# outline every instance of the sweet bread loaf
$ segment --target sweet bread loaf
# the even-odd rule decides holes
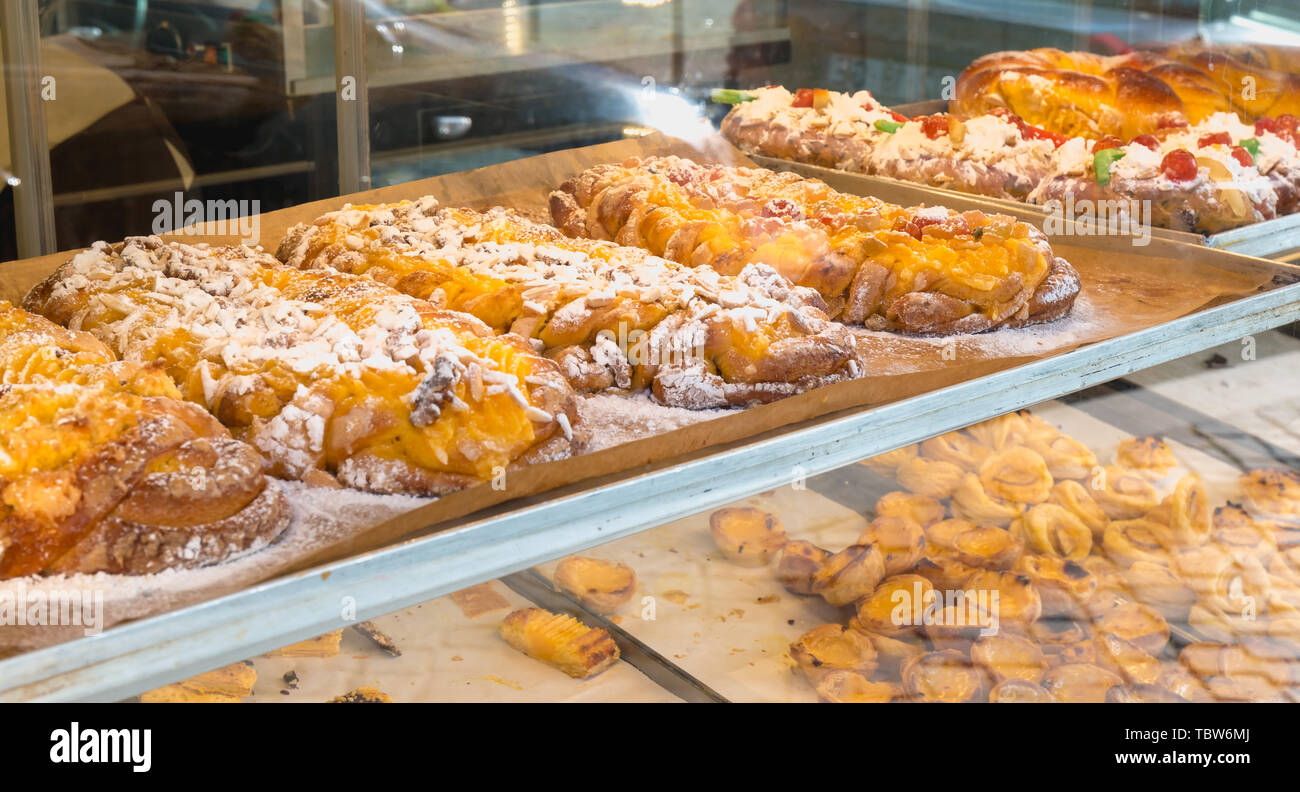
[[[202,409],[183,400],[174,383],[156,363],[117,362],[108,347],[87,333],[68,330],[0,301],[0,579],[34,574],[83,573],[145,574],[168,569],[207,566],[256,549],[276,539],[289,524],[288,505],[281,491],[264,478],[260,454],[237,439]]]
[[[263,452],[273,474],[297,479],[323,469],[348,486],[371,491],[437,495],[487,479],[509,466],[540,454],[560,454],[569,451],[575,397],[553,362],[540,357],[518,336],[497,336],[473,316],[440,309],[366,278],[331,271],[301,272],[249,248],[218,248],[170,243],[153,237],[128,239],[120,248],[101,243],[73,258],[27,296],[26,306],[68,327],[89,331],[129,362],[158,360],[185,398],[206,408],[239,437]]]
[[[759,261],[769,264],[793,285],[815,289],[827,303],[829,316],[875,329],[939,335],[972,332],[1050,320],[1068,313],[1079,290],[1078,275],[1068,263],[1055,256],[1041,231],[1011,218],[974,212],[957,213],[940,207],[903,208],[871,198],[839,193],[820,181],[765,170],[699,164],[676,157],[661,157],[593,167],[566,182],[550,197],[551,220],[569,236],[612,240],[696,267],[708,267],[727,275]]]
[[[532,339],[580,391],[650,388],[659,401],[675,406],[703,408],[764,402],[863,372],[852,336],[838,324],[828,321],[819,298],[808,290],[791,288],[770,269],[757,263],[727,275],[689,268],[638,249],[566,237],[556,230],[499,207],[483,212],[441,207],[429,196],[409,203],[351,207],[290,229],[277,255],[297,269],[331,268],[376,279],[406,293],[478,317],[499,332],[510,331]]]

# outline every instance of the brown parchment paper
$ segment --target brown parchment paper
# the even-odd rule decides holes
[[[855,381],[838,383],[768,405],[727,412],[712,419],[572,458],[534,465],[510,473],[504,491],[481,484],[357,529],[331,532],[309,546],[271,555],[266,562],[245,566],[226,577],[210,576],[178,597],[149,597],[152,603],[124,602],[107,621],[137,618],[236,591],[257,582],[385,546],[398,540],[463,522],[466,516],[511,500],[576,492],[641,468],[667,465],[714,448],[840,411],[903,399],[1072,349],[1080,345],[1133,332],[1197,311],[1204,306],[1259,290],[1277,279],[1295,279],[1295,267],[1153,237],[1147,247],[1134,247],[1126,237],[1062,237],[1052,239],[1057,253],[1071,261],[1081,274],[1084,287],[1072,316],[1044,326],[944,339],[922,339],[859,331],[871,374]],[[272,251],[287,228],[349,203],[386,202],[432,194],[445,204],[484,207],[502,203],[545,220],[547,195],[563,180],[592,165],[638,156],[673,153],[703,161],[753,164],[720,137],[714,135],[695,147],[677,139],[652,136],[551,153],[470,171],[386,187],[264,214],[260,218],[260,244]],[[0,265],[0,298],[19,302],[24,293],[72,255],[62,253]],[[232,236],[173,234],[184,242],[235,243]],[[4,648],[6,628],[0,628],[0,649]]]

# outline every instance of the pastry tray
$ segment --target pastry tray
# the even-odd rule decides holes
[[[1300,212],[1210,235],[1153,228],[1153,235],[1264,258],[1289,258],[1300,252]],[[980,198],[992,205],[1007,207],[1002,210],[1025,220],[1040,220],[1047,215],[1039,208],[1020,202],[1007,199]],[[947,112],[948,100],[937,99],[895,105],[893,109],[909,117]],[[796,164],[768,157],[753,157],[768,167],[787,170],[786,166]],[[936,187],[923,188],[947,196],[966,196],[967,194]],[[823,178],[822,173],[839,173],[831,169],[816,168],[817,173],[805,172],[799,163],[798,172]],[[857,176],[859,178],[891,182],[896,180],[880,177]],[[1022,209],[1030,207],[1030,215],[1010,211],[1014,207]]]
[[[338,603],[344,594],[357,604],[348,621],[370,618],[715,507],[912,442],[1084,388],[1300,318],[1300,268],[1153,237],[1142,253],[1108,238],[1072,238],[1075,249],[1107,264],[1127,261],[1135,277],[1152,268],[1174,289],[1189,267],[1205,267],[1260,284],[1254,291],[1226,294],[1174,318],[1137,325],[1116,336],[1036,353],[1032,344],[991,360],[920,373],[907,388],[888,390],[896,375],[879,376],[881,390],[863,394],[861,381],[832,386],[735,414],[725,415],[576,458],[533,466],[518,474],[519,489],[504,494],[479,486],[407,512],[312,554],[268,580],[51,648],[34,650],[0,661],[0,699],[117,699],[343,626]],[[545,204],[532,183],[553,184],[591,162],[607,162],[677,144],[644,138],[554,154],[330,200],[262,216],[264,233],[350,202],[399,199],[434,192],[447,201],[483,204],[498,194]],[[0,265],[0,295],[21,294],[67,255]]]

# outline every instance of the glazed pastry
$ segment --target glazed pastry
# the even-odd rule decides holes
[[[951,432],[922,442],[920,449],[921,455],[930,459],[948,462],[956,465],[966,472],[977,472],[985,459],[993,453],[992,449],[981,444],[964,432]]]
[[[712,513],[709,520],[711,533],[716,545],[731,562],[745,566],[762,566],[771,562],[786,543],[786,533],[780,521],[775,515],[750,507],[732,507],[718,510]]]
[[[1116,454],[1116,461],[1119,466],[1141,473],[1153,479],[1161,479],[1178,464],[1171,448],[1161,439],[1151,436],[1127,438],[1119,444]]]
[[[1095,593],[1098,585],[1097,580],[1088,570],[1073,560],[1052,556],[1026,554],[1019,559],[1012,570],[1018,574],[1028,578],[1041,598],[1043,616],[1074,616],[1083,612],[1085,603],[1089,601]]]
[[[1059,701],[1069,703],[1101,703],[1105,701],[1107,693],[1111,688],[1122,684],[1123,680],[1117,675],[1096,665],[1081,663],[1072,663],[1055,667],[1047,672],[1042,681],[1042,687]]]
[[[1088,527],[1093,536],[1094,544],[1100,544],[1109,520],[1105,512],[1093,498],[1088,489],[1076,480],[1057,481],[1047,502],[1064,507]]]
[[[996,570],[1004,570],[1010,568],[1021,556],[1024,550],[1023,541],[1010,531],[993,525],[981,524],[965,530],[953,537],[952,550],[958,560],[967,565],[983,569]]]
[[[898,467],[905,462],[917,457],[919,453],[919,445],[912,444],[861,461],[860,463],[868,467],[880,475],[893,478]]]
[[[600,614],[611,614],[630,600],[637,587],[637,578],[633,569],[625,564],[594,558],[571,556],[560,561],[555,570],[554,577],[556,584],[563,590],[572,595],[591,611]]]
[[[1118,674],[1131,684],[1153,685],[1162,673],[1163,667],[1157,659],[1130,641],[1111,632],[1099,631],[1095,639],[1098,649],[1097,655],[1101,665]]]
[[[1042,618],[1030,624],[1027,633],[1030,639],[1038,643],[1049,666],[1053,667],[1075,661],[1073,658],[1080,656],[1075,647],[1087,647],[1083,662],[1093,662],[1095,658],[1095,649],[1092,639],[1092,631],[1087,621],[1056,616]]]
[[[597,166],[564,183],[550,198],[551,220],[569,236],[612,240],[691,265],[731,273],[756,260],[770,264],[792,284],[813,288],[826,300],[832,317],[874,329],[944,335],[1055,319],[1068,313],[1080,288],[1077,272],[1054,254],[1044,235],[1036,228],[1007,217],[929,207],[906,209],[873,199],[838,192],[818,181],[768,170],[699,164],[673,156]]]
[[[974,528],[976,524],[965,519],[953,518],[936,522],[924,527],[924,530],[928,551],[944,551],[953,552],[955,548],[955,540],[958,535]]]
[[[972,660],[985,669],[992,679],[999,683],[1009,679],[1017,679],[1037,684],[1047,670],[1046,660],[1039,646],[1023,637],[1012,634],[997,634],[980,638],[970,650]]]
[[[1028,549],[1035,553],[1079,560],[1088,555],[1092,547],[1092,534],[1088,526],[1064,507],[1048,503],[1042,503],[1032,507],[1020,518],[1013,522],[1010,531],[1023,539]]]
[[[260,455],[252,447],[231,438],[229,432],[203,410],[187,402],[159,364],[116,362],[110,349],[87,333],[68,330],[0,301],[0,579],[37,574],[107,573],[136,575],[212,565],[260,548],[277,539],[290,523],[289,507],[280,489],[265,479]]]
[[[825,624],[808,631],[789,647],[790,657],[815,688],[827,674],[836,671],[850,671],[869,678],[877,667],[876,652],[871,642],[865,635],[837,624]]]
[[[1198,475],[1193,474],[1181,478],[1173,493],[1165,500],[1170,511],[1169,522],[1173,540],[1178,546],[1189,547],[1202,545],[1209,539],[1212,525],[1212,514],[1205,485]]]
[[[880,498],[875,505],[875,513],[877,517],[888,516],[897,516],[910,518],[924,528],[944,519],[946,512],[944,506],[937,500],[929,496],[899,491],[888,493]]]
[[[947,498],[955,491],[963,476],[961,468],[949,462],[928,459],[924,457],[918,457],[902,463],[895,472],[898,483],[910,492],[935,498]]]
[[[909,517],[885,515],[874,519],[856,542],[860,545],[875,544],[883,554],[886,575],[895,575],[912,569],[923,554],[925,547],[924,533],[921,525]]]
[[[989,696],[989,703],[1053,703],[1057,700],[1039,684],[1019,679],[1010,678],[1000,682],[991,689]]]
[[[1006,500],[1026,504],[1044,503],[1050,495],[1054,482],[1043,458],[1036,453],[1024,447],[1013,447],[989,457],[981,466],[979,473],[980,481],[987,493]]]
[[[1089,493],[1110,519],[1121,520],[1128,520],[1140,517],[1155,509],[1159,504],[1159,498],[1155,489],[1145,478],[1138,474],[1121,467],[1108,466],[1103,468],[1102,472],[1088,482]]]
[[[1174,565],[1180,576],[1197,594],[1201,602],[1215,609],[1233,613],[1258,612],[1268,600],[1272,585],[1271,577],[1258,559],[1250,555],[1233,552],[1229,549],[1210,544],[1195,549],[1181,551],[1174,556]]]
[[[862,373],[854,341],[842,326],[828,321],[817,295],[792,287],[759,262],[722,277],[707,269],[695,270],[635,249],[568,238],[551,228],[499,207],[484,212],[440,207],[430,195],[413,201],[371,206],[351,206],[290,230],[280,246],[278,256],[297,269],[333,269],[367,276],[416,297],[476,316],[498,332],[511,331],[534,340],[560,367],[572,384],[582,390],[649,388],[664,404],[695,408],[741,405],[764,402]]]
[[[986,523],[1001,526],[1008,526],[1024,512],[1023,504],[1008,501],[987,491],[978,475],[971,473],[966,473],[951,494],[951,508],[954,516],[971,522]]]
[[[987,591],[991,600],[992,593],[997,592],[996,618],[1000,624],[1009,628],[1025,628],[1040,617],[1042,610],[1042,603],[1038,593],[1028,577],[1011,572],[979,571],[967,581],[967,589],[979,592]]]
[[[1090,605],[1096,632],[1109,632],[1129,641],[1154,656],[1158,656],[1168,642],[1170,633],[1168,623],[1158,611],[1147,605],[1116,597],[1107,602],[1099,602],[1096,598]]]
[[[988,689],[988,680],[983,671],[959,651],[947,650],[916,656],[906,661],[901,669],[904,688],[915,701],[952,703],[977,701],[984,697]]]
[[[997,451],[1003,451],[1014,445],[1022,444],[1030,433],[1030,428],[1026,421],[1027,411],[1008,413],[973,425],[964,430],[978,442]]]
[[[918,634],[919,620],[914,617],[917,612],[924,612],[925,600],[932,595],[933,587],[927,579],[915,574],[904,574],[887,578],[857,604],[856,614],[857,622],[865,631],[895,638]],[[904,618],[896,618],[901,613]]]
[[[1167,620],[1185,622],[1190,609],[1197,599],[1196,592],[1168,565],[1139,559],[1124,571],[1124,579],[1136,599],[1157,609]]]
[[[1116,594],[1114,593],[1126,594],[1128,590],[1123,569],[1113,561],[1101,555],[1091,555],[1077,562],[1097,579],[1097,596],[1105,593]]]
[[[871,593],[885,576],[884,555],[878,546],[873,545],[852,545],[831,556],[813,576],[812,591],[834,606],[846,605]]]
[[[1258,559],[1267,559],[1277,551],[1276,533],[1250,517],[1244,510],[1239,507],[1230,504],[1215,509],[1210,536],[1211,543],[1223,549],[1250,555]]]
[[[1044,459],[1053,478],[1058,482],[1064,479],[1086,479],[1092,476],[1098,463],[1096,456],[1082,443],[1064,434],[1058,434],[1048,440],[1029,439],[1027,447],[1040,455]]]
[[[1116,520],[1108,525],[1103,535],[1102,546],[1107,558],[1126,569],[1139,561],[1167,565],[1171,563],[1170,550],[1173,546],[1173,539],[1169,529],[1164,525],[1147,519]]]
[[[963,590],[968,581],[979,569],[962,562],[953,553],[940,550],[932,550],[918,561],[913,572],[927,579],[938,590]]]
[[[813,587],[815,575],[830,557],[831,553],[806,541],[794,540],[786,542],[781,551],[781,557],[777,567],[777,578],[787,590],[800,595],[809,595],[814,593]]]
[[[1247,500],[1247,505],[1262,516],[1295,520],[1300,517],[1300,473],[1291,470],[1261,469],[1252,471],[1242,476],[1239,481]]]
[[[496,336],[474,317],[435,308],[368,279],[329,271],[299,272],[249,248],[197,247],[150,238],[130,238],[119,248],[100,243],[73,258],[27,296],[26,304],[62,324],[90,331],[128,361],[160,361],[186,398],[206,407],[238,436],[264,453],[274,474],[297,479],[325,470],[347,486],[374,491],[430,495],[448,492],[492,478],[511,465],[572,452],[571,427],[576,417],[575,397],[553,362],[537,356],[518,336]]]
[[[882,674],[887,673],[897,677],[902,664],[909,658],[923,654],[926,650],[915,634],[896,636],[889,636],[867,630],[855,616],[849,619],[849,628],[868,637],[876,651],[879,664],[879,670]]]
[[[619,648],[604,629],[591,629],[569,615],[551,613],[539,608],[526,608],[510,613],[499,626],[499,633],[512,647],[575,678],[586,679],[598,674],[619,660]]]
[[[983,618],[974,600],[956,596],[934,612],[933,616],[924,620],[923,632],[934,651],[953,650],[966,654],[970,652],[973,644],[979,637],[983,628],[980,623]]]
[[[837,670],[826,674],[816,686],[819,697],[825,703],[887,703],[898,697],[902,692],[896,685],[886,682],[873,682],[863,675],[851,671]]]

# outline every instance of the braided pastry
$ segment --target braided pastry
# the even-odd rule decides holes
[[[583,390],[652,388],[656,398],[669,405],[702,408],[763,402],[862,373],[853,337],[842,326],[828,321],[815,293],[791,288],[768,267],[755,263],[724,277],[708,269],[694,270],[632,248],[567,238],[554,229],[498,207],[484,212],[440,207],[431,196],[395,204],[347,207],[291,229],[279,247],[279,258],[300,269],[330,268],[368,276],[421,299],[475,315],[501,333],[507,330],[534,339],[547,356],[560,361],[570,383]]]
[[[32,574],[91,573],[145,574],[172,568],[193,568],[223,561],[274,541],[289,523],[288,505],[278,487],[268,486],[257,451],[235,439],[203,410],[182,400],[177,388],[157,364],[117,362],[108,347],[87,333],[68,330],[0,301],[0,579]]]
[[[165,243],[152,237],[128,239],[119,249],[100,243],[74,258],[28,295],[27,305],[64,325],[88,330],[129,361],[159,361],[187,399],[205,406],[238,436],[264,452],[275,475],[299,478],[324,469],[349,486],[378,492],[443,493],[487,479],[534,454],[567,452],[575,397],[553,362],[536,356],[522,338],[493,335],[487,326],[468,315],[439,309],[371,280],[332,271],[299,272],[249,248],[214,248]]]
[[[938,207],[906,209],[873,199],[840,193],[821,182],[766,170],[701,165],[671,156],[594,167],[566,182],[550,198],[552,219],[566,234],[634,245],[694,267],[707,266],[725,274],[739,271],[749,262],[769,263],[791,283],[815,289],[828,302],[830,316],[876,329],[943,335],[1049,320],[1067,314],[1079,289],[1077,272],[1054,254],[1040,231],[1010,217],[954,212]]]

